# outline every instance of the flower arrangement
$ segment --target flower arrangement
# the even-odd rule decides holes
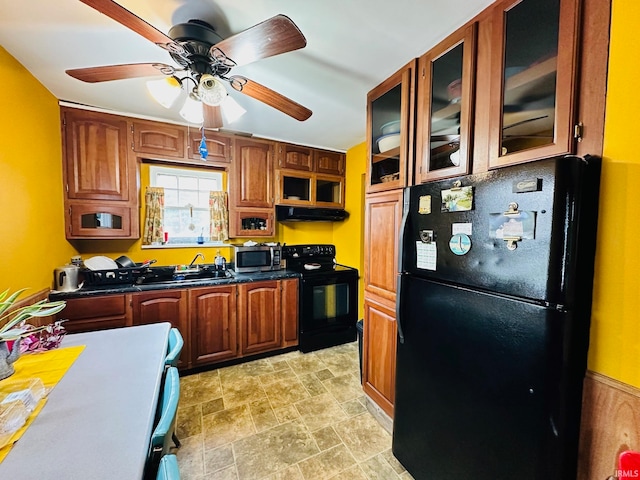
[[[66,307],[66,301],[49,302],[45,300],[11,310],[17,299],[26,289],[21,289],[10,295],[8,289],[0,294],[0,343],[14,340],[26,339],[27,346],[24,351],[30,351],[42,349],[47,346],[59,344],[64,334],[64,329],[59,322],[46,326],[38,327],[25,323],[28,319],[36,317],[47,317],[56,314]]]

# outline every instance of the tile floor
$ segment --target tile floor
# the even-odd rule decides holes
[[[360,382],[357,342],[309,353],[291,352],[269,358],[182,377],[177,429],[182,446],[177,452],[182,480],[258,480],[323,480],[412,479],[391,453],[391,437],[367,410]]]

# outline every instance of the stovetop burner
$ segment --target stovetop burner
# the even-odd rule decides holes
[[[348,271],[353,270],[352,268],[336,264],[335,259],[336,250],[334,245],[322,244],[306,244],[304,245],[291,245],[282,247],[282,258],[286,260],[286,269],[302,273],[306,275],[324,272]]]

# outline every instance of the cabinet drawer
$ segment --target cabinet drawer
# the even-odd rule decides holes
[[[66,308],[56,316],[56,320],[67,319],[68,321],[64,323],[65,329],[70,333],[74,333],[106,329],[111,328],[123,327],[129,324],[127,312],[127,307],[125,294],[108,296],[74,299],[67,300]]]

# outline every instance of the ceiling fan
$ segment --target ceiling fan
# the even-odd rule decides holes
[[[174,101],[184,86],[189,93],[183,109],[187,119],[186,108],[190,103],[200,109],[199,114],[205,128],[218,128],[222,126],[221,104],[227,99],[227,92],[221,80],[228,82],[233,89],[270,106],[300,121],[308,119],[313,112],[298,103],[254,81],[242,76],[229,74],[233,67],[302,48],[306,46],[306,39],[292,20],[283,15],[277,15],[226,39],[222,39],[208,23],[200,20],[193,20],[173,26],[166,35],[117,3],[112,0],[79,0],[167,51],[179,67],[161,63],[141,63],[101,66],[66,70],[67,74],[79,80],[90,83],[159,75],[164,75],[165,91],[170,91]],[[153,95],[165,107],[172,105],[171,97],[166,102]],[[186,87],[189,82],[194,82],[191,91]]]

